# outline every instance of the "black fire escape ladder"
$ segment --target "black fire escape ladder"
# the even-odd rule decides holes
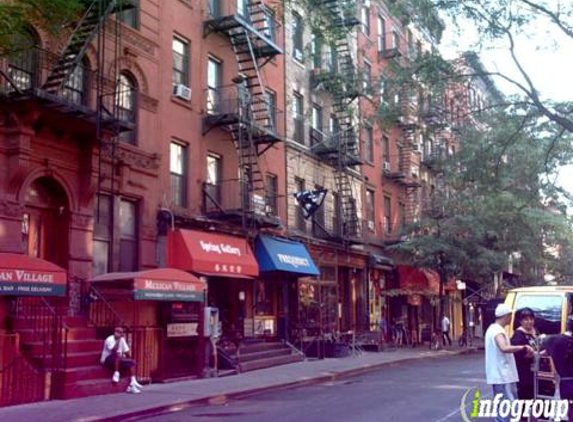
[[[274,124],[271,114],[270,106],[262,79],[258,59],[255,53],[250,31],[243,27],[239,26],[230,33],[230,40],[238,65],[239,75],[245,80],[238,85],[238,93],[239,119],[237,124],[232,125],[231,132],[238,154],[240,171],[243,179],[241,189],[243,200],[249,203],[243,205],[243,210],[249,217],[248,221],[252,227],[255,223],[254,213],[256,213],[254,195],[259,194],[264,198],[265,189],[263,176],[260,168],[258,158],[260,154],[257,139],[266,129],[274,132],[274,128],[268,126]],[[250,8],[251,20],[257,18],[258,11]]]
[[[357,74],[348,39],[350,29],[359,22],[355,19],[347,16],[347,12],[341,4],[341,0],[327,0],[322,4],[326,9],[330,21],[335,29],[335,50],[342,82],[338,89],[334,92],[332,97],[334,114],[337,118],[339,133],[334,135],[338,143],[338,153],[335,165],[335,181],[340,199],[340,210],[341,222],[340,232],[345,242],[358,238],[360,234],[360,228],[357,203],[352,187],[352,176],[348,173],[353,165],[359,164],[357,135],[354,126],[352,101],[358,97]]]
[[[50,72],[42,88],[47,92],[54,94],[61,90],[68,79],[75,69],[81,62],[85,54],[88,47],[103,26],[106,19],[118,9],[118,0],[93,0],[74,30],[54,67]],[[125,2],[126,7],[133,6],[130,2]]]

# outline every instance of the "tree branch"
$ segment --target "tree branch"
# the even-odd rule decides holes
[[[558,14],[540,5],[529,0],[518,0],[526,4],[533,9],[543,14],[549,18],[554,23],[569,37],[573,38],[573,30],[570,28],[564,25]]]

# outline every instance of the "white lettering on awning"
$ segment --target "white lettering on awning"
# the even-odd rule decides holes
[[[229,244],[221,243],[219,244],[211,242],[205,242],[201,240],[199,242],[202,250],[208,253],[227,254],[232,255],[241,256],[241,250],[237,247],[235,247]]]
[[[283,263],[296,267],[302,266],[303,267],[310,267],[310,261],[306,258],[289,255],[281,254],[277,254],[279,260]]]

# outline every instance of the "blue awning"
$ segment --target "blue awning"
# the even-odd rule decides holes
[[[255,247],[255,253],[259,266],[259,272],[279,271],[303,274],[306,275],[320,275],[319,271],[305,246],[301,243],[279,238],[264,235],[260,235],[257,239]]]

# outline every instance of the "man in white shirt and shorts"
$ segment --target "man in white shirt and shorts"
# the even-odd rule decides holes
[[[534,350],[528,345],[512,346],[506,333],[505,328],[511,321],[512,310],[506,305],[502,303],[497,306],[495,312],[496,321],[489,326],[486,332],[484,340],[485,346],[485,364],[487,384],[492,385],[494,398],[501,393],[501,401],[506,400],[513,400],[517,399],[517,383],[519,380],[515,359],[513,354],[522,351],[532,355],[534,354]],[[498,416],[495,419],[496,422],[510,422],[511,414],[506,417]]]
[[[100,360],[101,364],[113,370],[112,382],[118,383],[120,379],[120,371],[127,371],[130,376],[130,384],[126,391],[133,394],[141,393],[142,386],[138,383],[134,374],[135,361],[133,359],[129,359],[129,354],[130,350],[124,337],[124,329],[121,327],[116,327],[113,334],[108,337],[105,341]]]

